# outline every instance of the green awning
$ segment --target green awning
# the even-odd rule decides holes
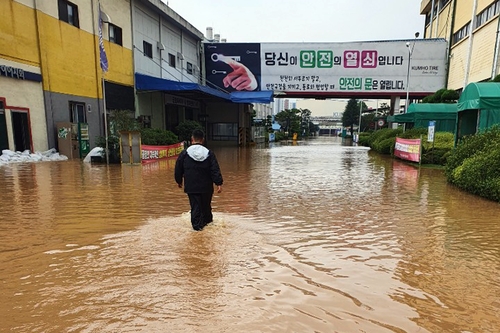
[[[445,103],[414,103],[409,105],[407,113],[397,115],[388,117],[388,122],[407,123],[413,123],[413,127],[418,128],[423,128],[428,127],[429,121],[436,121],[436,131],[445,131],[454,132],[457,114],[458,111],[456,103],[449,104]]]
[[[458,102],[458,110],[460,111],[478,109],[500,109],[500,83],[494,82],[480,82],[478,83],[472,83],[468,84],[462,93]]]
[[[456,103],[411,103],[408,108],[408,113],[415,113],[417,117],[423,117],[428,118],[428,115],[433,115],[434,118],[438,116],[438,119],[455,119],[458,109]]]

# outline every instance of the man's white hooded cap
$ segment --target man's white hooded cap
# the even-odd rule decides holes
[[[209,152],[207,148],[200,144],[194,144],[187,148],[187,153],[190,157],[196,161],[202,162],[203,161],[207,159]]]

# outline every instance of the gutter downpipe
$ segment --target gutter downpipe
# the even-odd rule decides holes
[[[157,47],[156,49],[157,49],[159,53],[160,67],[160,78],[163,78],[163,51],[162,49]],[[162,26],[163,22],[161,13],[158,14],[159,24],[159,42],[161,45],[162,41]]]
[[[437,11],[436,22],[436,38],[439,38],[439,15],[440,17],[439,13],[441,10],[441,1],[439,1],[437,5],[438,5]]]
[[[499,15],[497,20],[498,20],[496,35],[495,45],[493,62],[492,69],[491,79],[493,80],[495,78],[497,71],[499,57],[500,47],[500,40],[499,42],[500,34],[499,36],[500,30],[500,15]]]
[[[473,30],[475,29],[476,15],[477,6],[478,0],[474,0],[472,11],[472,15],[470,24],[469,39],[467,54],[467,60],[464,78],[463,89],[466,87],[469,79],[469,75],[471,62],[472,53],[473,39]]]
[[[134,29],[135,15],[134,11],[135,9],[135,4],[134,0],[130,0],[130,8],[131,36],[131,40],[132,62],[132,73],[133,79],[134,101],[134,108],[135,106],[134,114],[136,117],[140,116],[139,104],[139,100],[138,93],[136,87],[136,80],[135,76],[136,70],[136,57],[137,51],[135,45],[135,37],[134,39],[135,33]],[[152,119],[152,112],[151,117]]]
[[[52,130],[51,130],[54,126],[54,113],[53,108],[50,77],[43,74],[46,74],[44,67],[43,60],[42,47],[41,34],[40,30],[41,28],[40,23],[38,6],[37,4],[38,0],[34,0],[35,21],[37,34],[36,34],[38,50],[40,72],[42,77],[42,93],[44,102],[44,106],[46,127],[46,135],[48,148],[50,148],[51,141],[50,139]],[[48,114],[47,109],[48,105],[50,108],[50,124],[47,115]],[[45,80],[47,84],[47,93],[46,95],[44,81]],[[57,144],[57,138],[53,145],[54,148]]]
[[[434,12],[435,0],[432,0],[431,5],[431,9],[430,26],[429,37],[432,38],[433,27],[434,23]]]
[[[446,73],[445,84],[445,88],[448,89],[448,83],[450,71],[451,53],[453,37],[454,31],[453,33],[455,22],[456,10],[456,6],[457,0],[454,0],[453,2],[452,17],[451,21],[450,32],[448,41],[447,64],[448,67]]]

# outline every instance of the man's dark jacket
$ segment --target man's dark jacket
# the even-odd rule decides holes
[[[176,162],[174,175],[176,183],[181,184],[184,182],[184,193],[206,193],[214,191],[213,184],[218,185],[223,185],[223,180],[218,162],[214,153],[202,145],[198,144],[190,145],[187,150],[182,151]]]

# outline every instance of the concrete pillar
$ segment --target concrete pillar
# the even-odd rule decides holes
[[[390,115],[394,115],[399,113],[401,100],[400,96],[391,96]],[[393,128],[393,129],[397,128],[397,123],[391,123],[390,125],[389,123],[389,128]]]
[[[246,104],[239,104],[238,107],[238,113],[239,117],[238,123],[239,123],[238,127],[239,145],[241,146],[245,146],[247,145],[246,134],[247,127],[246,114]]]

